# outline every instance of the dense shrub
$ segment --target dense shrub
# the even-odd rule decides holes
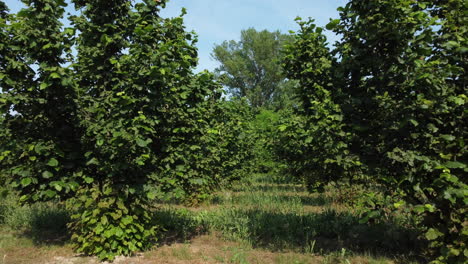
[[[324,114],[310,126],[303,126],[302,131],[289,132],[286,125],[283,130],[294,137],[311,135],[311,145],[297,144],[305,146],[305,156],[294,160],[305,163],[298,168],[308,168],[311,173],[324,172],[330,180],[340,174],[332,171],[323,171],[330,163],[335,164],[336,156],[323,158],[325,153],[340,153],[351,159],[351,164],[358,164],[358,158],[373,180],[385,185],[389,191],[397,191],[423,218],[421,225],[426,229],[425,237],[430,241],[433,248],[433,263],[462,263],[468,257],[467,240],[467,149],[465,143],[467,136],[467,115],[466,61],[467,34],[466,1],[426,1],[380,0],[376,1],[351,1],[344,7],[339,9],[341,19],[333,20],[326,26],[342,37],[331,54],[325,47],[321,31],[311,24],[301,23],[302,29],[297,35],[297,40],[286,59],[285,68],[293,73],[292,77],[302,81],[300,85],[305,97],[304,109],[307,113],[305,119],[316,117],[318,112]],[[326,138],[321,138],[317,131],[307,129],[315,126],[324,129]],[[306,167],[307,162],[313,162],[316,166]],[[353,172],[349,167],[342,167],[344,171]],[[322,120],[330,120],[325,127]]]
[[[275,160],[274,152],[273,151],[275,142],[274,139],[277,132],[277,127],[279,123],[281,115],[280,115],[279,111],[275,111],[264,109],[259,109],[255,116],[251,121],[252,135],[254,142],[253,148],[255,168],[257,173],[268,173],[273,175],[277,173],[278,164]]]
[[[467,164],[467,151],[464,141],[467,136],[466,48],[467,42],[466,12],[468,6],[462,1],[352,1],[341,10],[341,21],[334,30],[344,36],[336,51],[342,56],[338,75],[345,77],[337,99],[345,111],[345,122],[349,131],[353,134],[352,151],[358,154],[379,178],[389,186],[403,191],[408,202],[415,205],[415,210],[424,216],[423,224],[427,229],[426,237],[438,251],[433,253],[438,257],[434,262],[461,263],[468,257],[466,215],[468,188],[466,180]]]
[[[213,117],[213,121],[216,125],[214,126],[215,130],[210,131],[213,137],[213,141],[215,148],[218,152],[218,156],[213,156],[215,163],[213,167],[222,169],[220,174],[222,178],[219,182],[225,185],[229,184],[244,177],[249,176],[255,167],[254,160],[255,153],[253,147],[255,143],[255,138],[252,129],[253,111],[245,99],[235,99],[230,101],[225,101],[219,104],[219,112]]]
[[[147,207],[153,199],[164,197],[192,200],[202,199],[223,181],[239,178],[249,153],[244,151],[248,141],[242,140],[246,113],[241,107],[218,104],[221,95],[212,75],[204,71],[196,75],[191,72],[197,63],[196,36],[185,31],[182,17],[166,19],[160,17],[159,12],[167,2],[147,0],[134,4],[130,1],[72,0],[80,15],[70,17],[72,28],[64,28],[60,21],[63,17],[66,2],[50,0],[29,0],[23,2],[28,6],[15,15],[9,15],[2,1],[0,7],[0,33],[2,37],[0,48],[0,123],[0,156],[2,174],[20,193],[22,202],[31,203],[59,198],[65,201],[73,219],[70,228],[77,251],[90,255],[97,255],[102,259],[112,259],[117,255],[129,255],[136,251],[147,249],[158,236]],[[71,50],[76,49],[76,57]]]
[[[340,106],[333,102],[331,94],[334,89],[332,85],[334,59],[326,45],[326,38],[322,33],[323,29],[314,25],[312,21],[305,22],[299,21],[301,28],[297,35],[294,43],[286,47],[287,54],[284,59],[284,65],[287,77],[298,81],[299,88],[297,94],[300,99],[302,108],[285,118],[280,119],[284,122],[277,127],[281,133],[276,144],[278,156],[285,161],[293,174],[303,178],[309,190],[323,189],[324,184],[334,180],[353,175],[360,163],[356,157],[351,155],[348,149],[349,135],[343,129],[343,116]]]

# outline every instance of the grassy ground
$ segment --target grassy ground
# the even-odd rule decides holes
[[[274,184],[264,176],[249,183],[238,184],[231,190],[220,191],[209,201],[197,207],[186,207],[174,204],[160,204],[156,219],[164,226],[163,239],[150,251],[131,258],[118,258],[117,263],[299,263],[415,263],[417,244],[414,231],[396,223],[360,224],[358,214],[351,208],[335,201],[333,193],[317,194],[308,194],[301,185],[289,184]],[[0,264],[28,263],[99,263],[95,258],[76,256],[70,247],[65,229],[67,218],[66,212],[52,204],[39,205],[30,208],[14,209],[14,201],[5,200],[0,207],[0,215],[4,224],[0,227]]]

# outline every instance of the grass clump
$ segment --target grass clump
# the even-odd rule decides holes
[[[38,203],[31,205],[20,205],[18,196],[11,190],[4,189],[0,191],[2,198],[0,201],[0,225],[5,229],[17,231],[23,235],[31,238],[35,244],[64,244],[68,239],[67,225],[70,220],[69,214],[61,203],[55,202]]]

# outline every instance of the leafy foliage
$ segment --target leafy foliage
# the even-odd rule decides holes
[[[314,31],[315,25],[301,24],[303,28],[286,59],[286,69],[297,75],[292,78],[311,81],[301,83],[301,88],[304,92],[304,108],[309,116],[335,105],[334,111],[324,112],[325,120],[341,116],[325,126],[336,130],[326,133],[328,137],[341,134],[341,138],[326,140],[321,139],[304,124],[302,133],[288,132],[288,126],[283,127],[286,133],[295,137],[311,135],[318,140],[311,145],[305,145],[306,157],[299,156],[295,161],[313,161],[324,154],[315,150],[329,141],[343,147],[337,150],[354,164],[363,163],[367,173],[386,186],[403,194],[404,198],[423,218],[422,224],[426,229],[426,236],[433,248],[433,263],[462,263],[468,257],[466,215],[468,188],[466,180],[467,164],[467,151],[465,143],[467,132],[466,48],[467,44],[466,1],[427,1],[381,0],[376,1],[351,1],[344,7],[339,9],[341,19],[331,21],[326,27],[343,37],[331,54],[324,50],[321,56],[316,56],[318,47],[324,47],[319,43],[313,42],[308,45],[301,45],[321,32]],[[325,93],[321,90],[309,90],[311,85],[319,86],[329,95],[314,105],[317,97]],[[316,172],[328,165],[327,160],[319,159],[315,167],[308,168]],[[304,58],[305,67],[294,67],[295,58]],[[313,74],[321,69],[327,69],[332,73]],[[338,61],[331,63],[325,59],[333,55]],[[323,80],[324,76],[331,76],[327,81]],[[332,171],[329,177],[337,177]],[[307,167],[300,164],[299,169]]]
[[[199,135],[192,138],[193,144],[187,146],[186,151],[177,156],[185,161],[184,165],[176,166],[175,170],[168,170],[167,173],[173,173],[165,178],[159,177],[156,184],[159,189],[158,194],[163,194],[162,199],[178,199],[190,204],[195,204],[208,198],[213,191],[222,186],[227,186],[234,181],[239,180],[250,173],[253,167],[252,163],[253,151],[252,146],[254,141],[250,121],[253,116],[251,108],[244,99],[214,102],[203,111],[205,117],[198,117],[198,122],[205,122]],[[181,143],[174,146],[181,148]]]
[[[283,119],[284,123],[278,127],[281,134],[278,140],[277,152],[280,158],[289,164],[289,169],[293,174],[303,178],[309,190],[322,189],[325,183],[347,176],[346,173],[352,171],[360,164],[356,157],[350,155],[347,143],[350,136],[344,132],[342,123],[343,117],[340,106],[333,102],[331,95],[333,91],[332,82],[332,66],[334,61],[329,50],[326,46],[326,38],[322,33],[323,29],[314,25],[312,20],[305,22],[299,20],[300,30],[296,37],[296,41],[286,48],[286,55],[284,59],[284,65],[287,77],[298,81],[300,88],[298,93],[303,109],[296,114]]]
[[[253,112],[246,99],[236,99],[219,103],[219,112],[214,115],[213,120],[216,125],[212,127],[217,129],[211,131],[213,145],[218,153],[218,158],[213,159],[218,164],[213,164],[212,168],[218,168],[222,169],[220,174],[223,178],[218,181],[226,185],[242,178],[251,173],[254,167],[253,160],[255,153],[252,147],[255,143],[254,133],[251,126],[253,118]]]
[[[212,75],[206,72],[195,75],[191,71],[197,64],[196,36],[185,31],[182,16],[164,20],[158,14],[167,1],[145,1],[132,5],[131,1],[77,0],[73,2],[81,15],[70,17],[72,28],[64,28],[60,21],[63,16],[65,3],[60,0],[24,1],[28,7],[15,15],[7,15],[2,2],[1,33],[6,40],[0,46],[1,123],[0,138],[12,144],[1,145],[2,170],[21,193],[21,201],[26,202],[54,199],[66,200],[67,207],[73,214],[70,226],[77,251],[111,260],[117,255],[129,255],[136,251],[147,249],[156,238],[156,228],[147,209],[153,199],[165,196],[180,199],[202,199],[225,179],[239,177],[237,170],[242,166],[244,141],[237,141],[241,135],[240,116],[218,105],[220,93]],[[220,111],[226,115],[225,119],[213,120]],[[71,53],[72,46],[77,49],[76,59]],[[215,144],[222,140],[226,141],[221,147]],[[222,133],[208,133],[216,129]]]
[[[73,222],[69,225],[73,232],[72,239],[75,243],[77,251],[91,255],[95,255],[102,259],[112,259],[117,255],[130,255],[134,252],[148,249],[152,246],[151,242],[155,240],[155,226],[152,220],[151,213],[145,206],[144,200],[138,200],[140,197],[129,192],[124,194],[121,189],[106,184],[102,190],[97,187],[93,188],[83,189],[77,192],[77,198],[68,199],[67,204],[68,207],[77,209],[75,214],[71,215]]]
[[[212,54],[213,58],[220,62],[221,66],[215,70],[221,83],[226,86],[231,95],[235,97],[246,97],[253,107],[283,107],[291,104],[292,96],[292,84],[286,80],[282,70],[280,61],[282,56],[281,52],[284,45],[292,40],[290,36],[279,32],[270,32],[266,30],[260,31],[250,28],[241,32],[241,39],[239,42],[233,41],[226,41],[219,45],[215,46]]]
[[[251,122],[252,132],[251,136],[255,141],[252,147],[253,148],[255,168],[258,173],[268,173],[274,175],[278,173],[277,169],[278,165],[275,159],[274,150],[275,139],[277,132],[277,127],[281,117],[280,111],[275,111],[264,109],[259,109],[259,110],[255,117]]]
[[[1,24],[1,31],[4,36],[0,50],[2,59],[0,63],[0,84],[2,91],[0,98],[2,128],[0,134],[3,142],[8,142],[2,152],[2,161],[12,178],[8,179],[21,191],[21,201],[34,201],[51,199],[57,196],[68,197],[79,185],[72,175],[80,161],[79,126],[77,120],[77,113],[71,69],[61,66],[69,61],[66,55],[70,52],[71,44],[65,31],[61,31],[62,24],[58,21],[64,14],[64,3],[59,1],[23,1],[31,7],[21,10],[17,15],[4,15]]]
[[[416,205],[416,210],[424,215],[424,224],[428,229],[426,237],[433,241],[432,245],[440,250],[436,261],[458,263],[467,257],[466,230],[467,185],[466,186],[467,151],[464,141],[467,137],[466,100],[466,48],[467,27],[462,13],[467,11],[467,5],[461,1],[442,2],[422,1],[351,1],[341,12],[342,21],[334,30],[344,36],[337,49],[342,58],[340,73],[345,79],[339,100],[345,110],[345,121],[354,136],[351,149],[361,157],[385,183],[403,190],[407,200]]]

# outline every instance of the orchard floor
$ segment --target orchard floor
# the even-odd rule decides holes
[[[264,176],[251,183],[236,185],[233,189],[219,192],[209,201],[196,207],[187,207],[175,204],[158,204],[156,218],[164,224],[163,238],[149,251],[127,258],[119,257],[113,263],[236,263],[240,264],[253,263],[282,263],[286,264],[313,263],[376,263],[416,263],[417,256],[411,230],[392,224],[384,224],[372,225],[359,223],[359,216],[348,207],[333,200],[331,194],[309,194],[298,184],[276,184],[266,181]],[[72,250],[67,237],[63,234],[50,234],[45,230],[15,230],[5,225],[0,227],[0,264],[76,264],[99,263],[96,258],[76,255]]]

